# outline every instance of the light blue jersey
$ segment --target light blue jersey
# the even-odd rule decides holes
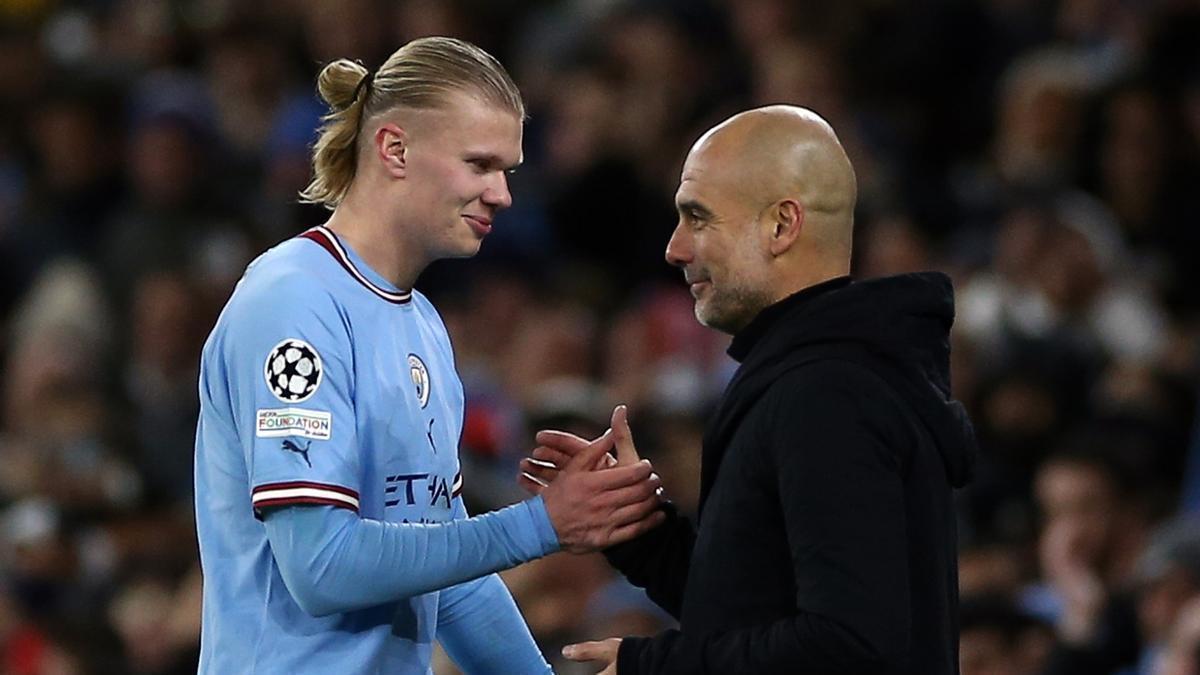
[[[380,598],[378,604],[318,617],[304,611],[287,588],[261,519],[273,509],[301,505],[346,509],[365,519],[395,523],[441,523],[466,516],[458,497],[462,484],[457,453],[465,402],[446,329],[432,305],[419,292],[398,290],[372,271],[328,229],[317,227],[268,251],[251,264],[221,315],[203,350],[200,385],[201,409],[196,448],[196,518],[205,577],[201,672],[224,675],[238,673],[427,673],[440,610],[437,590],[408,598]],[[516,562],[546,552],[516,554]],[[361,578],[368,594],[375,579]]]

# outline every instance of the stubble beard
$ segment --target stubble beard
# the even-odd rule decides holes
[[[739,280],[723,290],[719,290],[715,285],[710,286],[708,300],[697,299],[694,306],[694,314],[701,324],[722,332],[733,335],[740,331],[756,316],[771,303],[769,294],[762,290],[757,289],[743,280]]]

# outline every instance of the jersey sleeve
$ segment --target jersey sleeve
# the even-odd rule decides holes
[[[351,328],[341,307],[315,279],[301,274],[279,276],[244,290],[226,318],[224,349],[235,425],[245,456],[254,513],[261,517],[263,509],[300,504],[326,505],[358,511],[361,474],[354,408],[354,357]]]

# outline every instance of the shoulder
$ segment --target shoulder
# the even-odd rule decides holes
[[[327,308],[335,302],[332,286],[323,268],[329,257],[319,247],[299,238],[286,241],[265,252],[250,264],[230,299],[230,307],[244,313],[265,312],[271,313],[310,306]]]
[[[764,403],[776,421],[807,424],[849,423],[891,426],[889,421],[903,415],[903,405],[897,394],[885,380],[865,365],[850,360],[830,358],[801,365],[782,374],[769,388],[764,396]]]
[[[827,359],[800,366],[782,375],[765,394],[763,403],[767,445],[780,462],[792,462],[799,459],[811,466],[840,462],[880,461],[890,467],[899,466],[900,450],[906,446],[911,435],[908,428],[909,414],[897,393],[878,375],[865,365],[845,360]],[[798,446],[815,451],[797,453]],[[838,452],[823,452],[834,447]]]
[[[330,345],[347,342],[349,335],[347,313],[326,270],[320,266],[328,257],[312,256],[313,252],[324,253],[321,249],[303,240],[293,239],[274,247],[252,262],[227,303],[214,331],[214,341],[221,344],[258,344],[264,340],[288,338],[298,338]]]
[[[768,396],[785,399],[798,395],[827,396],[852,396],[864,390],[878,390],[887,388],[885,381],[867,366],[848,359],[836,358],[823,358],[791,368],[777,379],[768,390]]]

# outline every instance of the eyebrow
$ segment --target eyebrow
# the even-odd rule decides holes
[[[678,212],[690,215],[705,219],[711,218],[712,212],[699,202],[693,199],[689,199],[678,203],[676,207]]]
[[[473,153],[469,153],[465,158],[469,161],[483,161],[490,167],[499,167],[506,172],[510,172],[515,170],[523,164],[523,159],[517,161],[515,164],[507,165],[503,159],[497,155],[488,153],[477,154]]]

